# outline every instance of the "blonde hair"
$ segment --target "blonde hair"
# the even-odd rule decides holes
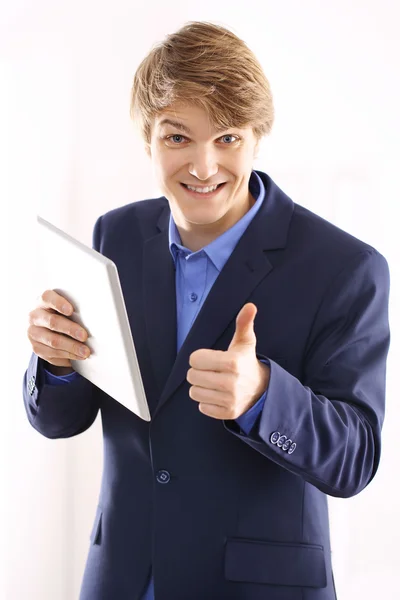
[[[273,101],[269,83],[255,55],[241,39],[225,28],[209,22],[192,21],[187,23],[177,32],[167,35],[165,40],[155,45],[137,68],[132,86],[130,114],[148,148],[151,142],[151,129],[156,116],[176,102],[199,106],[206,110],[215,129],[220,130],[235,127],[243,128],[251,126],[257,140],[270,133],[274,118]]]

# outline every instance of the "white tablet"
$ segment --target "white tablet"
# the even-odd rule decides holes
[[[53,289],[70,301],[74,308],[74,314],[70,318],[84,327],[89,335],[86,343],[92,352],[88,359],[71,361],[73,369],[144,420],[150,421],[150,414],[137,358],[117,269],[115,263],[95,250],[75,239],[39,216],[36,217],[39,227],[39,246],[38,277],[41,287],[41,293],[47,289]]]

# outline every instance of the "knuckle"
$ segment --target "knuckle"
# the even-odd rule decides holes
[[[56,315],[52,313],[52,314],[49,315],[48,320],[48,328],[52,330],[56,330],[57,326],[57,323],[58,319]]]
[[[58,349],[60,345],[59,336],[50,336],[48,340],[48,344],[50,347],[54,349]]]
[[[235,374],[237,373],[237,363],[236,359],[232,357],[233,358],[229,358],[227,363],[227,367],[229,371]]]

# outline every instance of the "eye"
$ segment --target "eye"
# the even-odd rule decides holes
[[[175,138],[188,139],[183,136],[179,134],[176,134],[168,136],[167,135],[166,140],[170,141],[168,140]],[[181,145],[178,141],[178,143],[173,142],[173,145]]]
[[[227,134],[223,136],[221,136],[223,137],[219,139],[231,138],[235,138],[237,139],[233,141],[238,141],[238,136],[235,136],[231,134]],[[222,144],[225,145],[233,145],[231,144]]]

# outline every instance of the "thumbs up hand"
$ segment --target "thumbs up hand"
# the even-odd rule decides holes
[[[236,419],[250,409],[269,386],[270,368],[256,358],[256,338],[254,330],[254,321],[257,311],[256,305],[249,303],[243,306],[236,319],[236,327],[234,335],[227,351],[223,351],[208,349],[199,349],[191,354],[189,360],[190,368],[187,373],[187,381],[191,384],[189,395],[193,400],[199,402],[199,411],[208,416],[221,420]]]

